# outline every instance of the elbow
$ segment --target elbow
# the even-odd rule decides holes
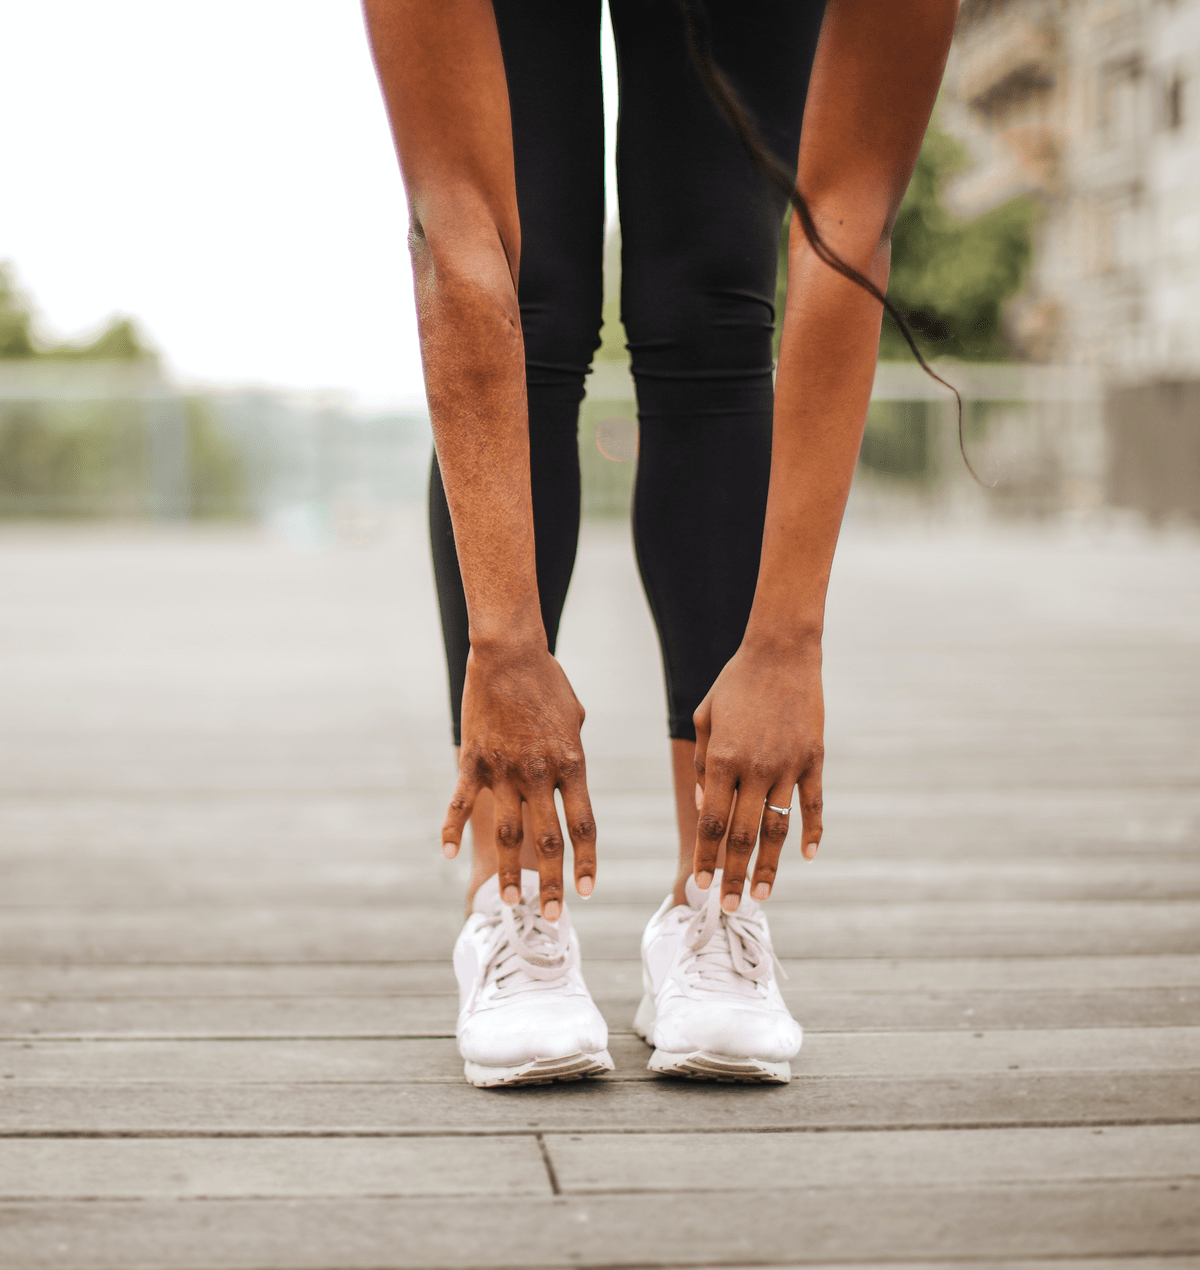
[[[825,246],[843,263],[858,271],[877,285],[885,286],[890,267],[891,239],[898,208],[879,204],[872,208],[866,199],[823,206],[819,204],[812,207],[813,222]],[[799,257],[817,254],[809,242],[798,217],[793,217],[789,242],[789,268],[797,266]]]
[[[520,250],[520,228],[515,209],[498,206],[481,191],[456,192],[451,196],[437,190],[410,197],[409,252],[416,277],[431,276],[433,281],[451,282],[468,278],[495,280],[506,279],[508,287],[516,292]]]
[[[520,321],[513,259],[494,224],[449,223],[433,224],[413,214],[408,237],[418,308],[423,323],[448,318],[505,327],[519,331]]]

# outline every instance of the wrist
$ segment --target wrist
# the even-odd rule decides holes
[[[819,622],[785,625],[777,623],[756,624],[751,618],[740,647],[753,656],[787,660],[821,660],[823,625]]]
[[[508,620],[501,622],[470,622],[469,639],[472,652],[476,659],[512,661],[521,660],[528,656],[545,654],[548,650],[548,642],[539,612],[535,617],[522,620]]]

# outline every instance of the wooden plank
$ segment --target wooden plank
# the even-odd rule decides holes
[[[31,866],[61,850],[85,866],[120,860],[152,869],[165,855],[182,864],[303,861],[313,868],[336,870],[340,853],[382,868],[416,868],[440,862],[435,833],[453,771],[449,763],[433,788],[394,787],[335,793],[308,786],[282,797],[270,791],[218,789],[201,798],[183,788],[124,794],[110,787],[86,793],[63,787],[43,796],[0,789],[0,834],[9,860]],[[1035,864],[1049,861],[1128,860],[1193,853],[1200,838],[1200,794],[1186,788],[1119,786],[1109,789],[1024,788],[1016,805],[1009,792],[991,781],[976,787],[931,788],[927,779],[907,788],[849,785],[833,771],[826,789],[830,818],[822,862],[864,857],[901,862],[917,857],[951,863],[1002,861],[1015,853]],[[600,834],[601,859],[638,866],[647,858],[670,860],[676,839],[668,783],[655,792],[624,791],[593,774],[590,782]],[[397,860],[396,847],[405,848],[405,859]]]
[[[1200,1257],[1184,1254],[1167,1257],[1145,1256],[1128,1257],[1108,1256],[1100,1258],[1067,1256],[1053,1259],[1025,1258],[949,1259],[945,1261],[903,1260],[890,1263],[903,1266],[905,1270],[1015,1270],[1193,1270],[1200,1265]],[[879,1263],[845,1262],[805,1263],[808,1270],[878,1270]],[[796,1270],[800,1263],[793,1261],[786,1265],[775,1263],[769,1266],[759,1264],[723,1265],[719,1270]],[[685,1270],[681,1265],[655,1268],[657,1270]],[[693,1265],[686,1270],[697,1270]],[[717,1270],[714,1266],[704,1270]]]
[[[458,926],[462,868],[436,859],[435,830],[450,781],[429,567],[415,548],[297,558],[260,547],[28,546],[18,550],[0,677],[6,708],[0,739],[0,937],[24,964],[0,965],[0,1024],[9,1028],[113,1029],[118,1040],[0,1044],[0,1126],[66,1189],[138,1188],[139,1201],[17,1204],[0,1213],[0,1255],[18,1264],[204,1265],[589,1265],[894,1260],[1004,1264],[1021,1258],[1186,1256],[1197,1248],[1195,1186],[1113,1177],[1121,1167],[1169,1168],[1178,1139],[1200,1125],[1200,1083],[1191,1032],[1148,1024],[1192,1021],[1200,962],[1195,898],[1200,831],[1194,662],[1200,604],[1177,580],[1200,556],[1046,549],[1045,542],[855,541],[850,527],[829,611],[829,834],[818,865],[786,870],[771,912],[792,976],[785,989],[809,1032],[792,1085],[778,1090],[696,1087],[649,1078],[640,1042],[614,1035],[618,1077],[572,1087],[487,1093],[465,1085],[449,1039],[355,1040],[453,1020],[448,948]],[[623,531],[586,539],[560,649],[590,714],[586,738],[602,836],[601,891],[577,912],[592,989],[618,1025],[638,995],[637,936],[669,873],[673,839],[655,651]],[[555,1198],[537,1198],[355,1198],[391,1167],[450,1137],[470,1162],[477,1142],[520,1138],[527,1152],[509,1172],[528,1179],[538,1132],[584,1160],[627,1151],[626,1185],[643,1185],[639,1170],[725,1163],[710,1191]],[[695,1219],[742,1177],[786,1183],[749,1222]],[[209,1038],[262,1028],[276,1041],[130,1041],[157,1028]],[[159,1195],[226,1193],[237,1198],[164,1203]],[[429,921],[399,904],[417,888]],[[887,655],[881,657],[878,612],[888,612]],[[252,1199],[258,1186],[293,1202]]]
[[[122,998],[95,1000],[30,998],[0,999],[0,1038],[104,1037],[129,1038],[402,1037],[454,1033],[458,1009],[457,995],[442,995],[159,998]],[[1053,992],[992,991],[928,992],[812,992],[799,977],[783,983],[784,1000],[809,1033],[890,1030],[916,1031],[1200,1026],[1200,988],[1147,988],[1089,992],[1075,988]],[[593,987],[595,1001],[613,1031],[628,1031],[641,994],[640,983],[629,982],[622,994],[601,996]]]
[[[898,1185],[948,1187],[1008,1185],[1016,1183],[1200,1178],[1200,1128],[1191,1125],[1090,1128],[951,1130],[897,1132],[624,1134],[548,1135],[544,1139],[563,1194],[623,1191],[702,1191],[715,1188],[755,1192],[768,1177],[773,1188],[857,1187],[870,1190]]]
[[[422,1196],[550,1196],[551,1186],[538,1143],[533,1136],[427,1137],[418,1138],[250,1139],[231,1141],[185,1139],[91,1140],[9,1140],[0,1156],[0,1199],[211,1199],[216,1198]]]
[[[133,964],[45,963],[0,966],[0,999],[106,1001],[123,998],[189,999],[213,997],[365,997],[454,995],[458,989],[449,960],[388,963]],[[1189,988],[1200,986],[1200,956],[1030,957],[959,959],[784,959],[784,990],[817,993],[1052,992]],[[595,996],[628,998],[641,992],[640,960],[587,957],[585,964],[587,981]]]
[[[340,793],[311,785],[281,798],[271,790],[222,789],[202,798],[184,788],[124,793],[114,786],[85,791],[60,787],[51,796],[0,789],[0,837],[14,860],[35,862],[40,852],[64,850],[87,861],[118,857],[152,864],[166,848],[173,855],[205,852],[218,861],[243,858],[250,846],[267,861],[283,858],[334,864],[334,854],[350,844],[356,859],[367,853],[381,864],[395,863],[394,846],[404,844],[419,862],[425,852],[440,860],[426,817],[437,814],[454,775],[449,758],[434,788],[402,785]],[[995,780],[937,788],[925,779],[910,787],[854,782],[847,770],[831,772],[826,791],[830,800],[832,856],[847,851],[883,858],[996,859],[1023,846],[1030,859],[1083,859],[1193,851],[1200,833],[1200,794],[1193,787],[1121,782],[1102,788],[1038,784],[1023,789],[1019,800]],[[668,782],[652,789],[625,788],[589,773],[602,848],[631,863],[672,848],[676,837]],[[641,762],[666,756],[665,742],[637,733]]]
[[[452,1036],[439,1038],[351,1039],[6,1041],[0,1043],[0,1076],[14,1081],[68,1083],[93,1080],[99,1083],[159,1082],[170,1079],[186,1082],[459,1082],[462,1068]],[[932,1077],[973,1073],[1092,1071],[1151,1072],[1200,1070],[1200,1028],[1163,1028],[1151,1029],[1105,1029],[898,1033],[824,1033],[811,1036],[793,1062],[793,1071],[801,1076]],[[610,1049],[622,1078],[642,1078],[649,1050],[639,1038],[628,1033],[610,1035]]]
[[[283,907],[397,905],[418,894],[452,907],[461,892],[456,878],[447,886],[445,863],[430,849],[427,861],[359,860],[326,852],[324,859],[266,858],[255,849],[244,863],[220,870],[212,858],[161,853],[153,860],[83,861],[75,853],[70,871],[63,870],[61,857],[39,853],[33,860],[8,863],[0,911],[69,905],[85,912],[112,907],[189,904],[243,906],[249,901]],[[1068,901],[1200,900],[1200,861],[1166,853],[1131,860],[1022,858],[1017,850],[1002,860],[877,859],[834,848],[811,869],[794,856],[778,879],[772,903],[845,904]],[[595,903],[641,904],[653,912],[674,880],[674,862],[660,857],[627,861],[601,857],[601,883]]]
[[[556,1197],[552,1200],[430,1199],[172,1202],[9,1203],[0,1207],[0,1223],[7,1232],[0,1265],[25,1270],[51,1265],[85,1268],[193,1267],[199,1258],[213,1270],[249,1270],[275,1264],[310,1270],[399,1267],[582,1266],[709,1265],[754,1259],[757,1264],[895,1260],[898,1249],[913,1260],[1193,1254],[1200,1246],[1200,1186],[1156,1181],[966,1188],[761,1192],[752,1217],[730,1212],[727,1220],[698,1220],[701,1205],[723,1211],[719,1190],[701,1194]]]
[[[91,1134],[315,1134],[555,1132],[566,1133],[725,1130],[838,1129],[1139,1123],[1200,1123],[1200,1083],[1194,1071],[1003,1072],[794,1078],[790,1085],[766,1090],[724,1086],[697,1086],[644,1077],[642,1064],[619,1057],[625,1076],[564,1087],[501,1091],[475,1090],[460,1079],[419,1083],[299,1083],[262,1079],[255,1083],[163,1081],[105,1083],[85,1072],[76,1084],[0,1082],[0,1136],[63,1134],[70,1137]]]
[[[0,960],[10,962],[70,960],[101,962],[187,961],[378,961],[447,958],[462,921],[460,913],[449,907],[384,905],[377,907],[213,908],[74,910],[17,910],[9,913],[0,929]],[[771,914],[776,949],[781,957],[963,957],[1042,954],[1060,956],[1169,954],[1190,956],[1200,951],[1200,903],[1163,901],[1143,903],[1000,903],[827,906],[777,904]],[[635,955],[648,914],[644,906],[578,904],[573,911],[586,956],[609,958]]]

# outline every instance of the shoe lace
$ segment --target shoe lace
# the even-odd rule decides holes
[[[506,997],[518,992],[550,990],[560,983],[575,963],[576,954],[564,925],[544,919],[533,903],[523,900],[513,906],[502,904],[495,920],[495,934],[483,975],[481,990],[493,997]]]
[[[774,968],[786,979],[787,975],[772,948],[763,918],[758,911],[748,912],[740,909],[730,914],[720,907],[719,887],[713,886],[705,903],[689,920],[683,936],[684,953],[681,968],[687,981],[695,988],[733,992],[746,996],[764,996]]]

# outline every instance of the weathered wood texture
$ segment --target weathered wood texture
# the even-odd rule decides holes
[[[448,953],[460,919],[464,867],[437,854],[436,829],[451,781],[436,619],[418,516],[373,545],[303,555],[245,533],[4,531],[0,542],[0,1200],[0,1267],[429,1267],[925,1265],[1030,1270],[1200,1265],[1200,544],[1194,539],[850,526],[840,551],[827,624],[827,837],[815,865],[788,858],[770,910],[789,1003],[808,1033],[790,1086],[768,1089],[670,1084],[651,1077],[629,1024],[640,990],[637,935],[668,885],[674,848],[657,657],[624,530],[587,526],[559,652],[589,712],[585,735],[602,849],[598,895],[574,906],[589,982],[612,1027],[613,1077],[577,1086],[486,1093],[463,1084],[452,1037],[456,1004]]]

